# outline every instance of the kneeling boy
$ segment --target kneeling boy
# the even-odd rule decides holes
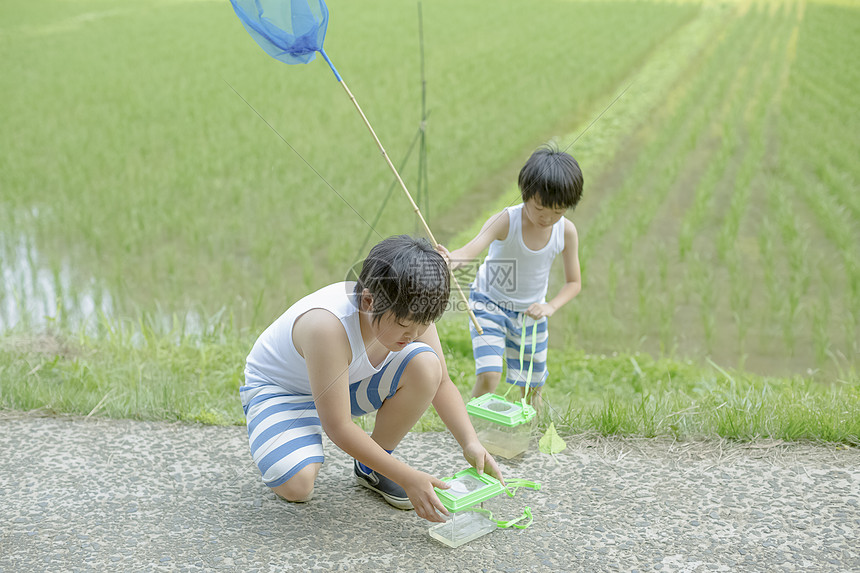
[[[425,240],[402,235],[387,239],[376,245],[365,260],[357,282],[335,283],[300,299],[263,332],[247,357],[244,386],[239,390],[247,420],[251,453],[267,486],[287,501],[306,501],[313,495],[314,483],[323,462],[322,432],[355,460],[354,471],[358,483],[381,494],[389,504],[402,509],[414,509],[420,517],[439,523],[447,512],[432,488],[447,488],[444,482],[389,455],[431,404],[461,446],[465,459],[474,467],[502,479],[498,466],[480,443],[469,420],[461,395],[450,379],[434,323],[443,313],[449,297],[449,273],[445,259]],[[375,428],[369,437],[351,418],[377,410]]]

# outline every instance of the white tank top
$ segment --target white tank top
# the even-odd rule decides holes
[[[506,209],[509,220],[509,228],[506,238],[502,241],[495,240],[490,244],[487,256],[479,268],[473,287],[507,309],[519,312],[525,311],[534,302],[544,303],[547,292],[550,268],[554,259],[564,248],[564,230],[565,218],[563,217],[553,226],[550,238],[544,247],[536,251],[530,249],[525,245],[522,234],[523,203]]]
[[[275,384],[292,393],[303,395],[311,395],[310,384],[305,359],[299,354],[293,342],[292,333],[294,323],[299,316],[312,309],[321,308],[329,311],[339,319],[345,330],[350,346],[352,357],[349,367],[349,382],[354,383],[377,373],[388,358],[380,362],[380,368],[373,367],[366,355],[365,346],[361,336],[358,307],[354,302],[354,282],[342,282],[330,285],[306,296],[295,303],[266,329],[256,341],[246,360],[245,375],[247,385],[263,382]]]

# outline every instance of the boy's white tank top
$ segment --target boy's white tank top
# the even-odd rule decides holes
[[[353,293],[355,282],[343,282],[330,285],[306,296],[295,303],[266,329],[257,340],[247,358],[245,370],[246,385],[257,383],[275,384],[292,393],[310,396],[311,391],[305,359],[299,354],[293,342],[292,329],[297,318],[311,309],[321,308],[329,311],[338,318],[345,329],[350,346],[352,358],[349,368],[349,383],[357,382],[378,372],[379,368],[373,367],[367,357],[360,329],[359,312]],[[387,357],[380,364],[380,368],[387,361]]]
[[[523,203],[506,209],[509,220],[509,228],[506,238],[502,241],[495,240],[490,244],[487,256],[479,268],[474,284],[474,288],[508,310],[522,312],[535,302],[543,303],[548,289],[549,274],[553,260],[564,248],[564,216],[553,226],[550,238],[544,247],[536,251],[530,249],[525,245],[522,234]]]

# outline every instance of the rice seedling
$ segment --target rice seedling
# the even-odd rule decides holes
[[[546,390],[565,428],[648,435],[825,436],[851,442],[860,321],[859,116],[854,101],[860,71],[844,53],[857,44],[857,7],[811,3],[552,2],[536,7],[513,1],[464,5],[446,0],[425,12],[428,62],[431,222],[444,242],[516,199],[515,171],[533,147],[555,135],[578,158],[586,173],[586,197],[572,217],[580,231],[584,287],[580,298],[553,317],[553,382]],[[38,8],[11,4],[0,9],[0,38],[9,57],[1,80],[4,129],[0,134],[1,324],[54,332],[69,348],[55,352],[9,350],[20,330],[2,340],[1,380],[27,380],[26,390],[0,385],[3,407],[47,407],[71,412],[222,422],[239,420],[234,393],[241,362],[253,335],[298,296],[344,276],[390,182],[373,149],[319,66],[285,72],[256,52],[223,6],[133,1],[92,21],[75,20],[81,11],[105,11],[93,0],[69,3],[52,0]],[[416,128],[418,96],[414,7],[333,1],[330,36],[390,153],[405,147]],[[786,374],[816,368],[815,381],[847,380],[837,389],[794,378],[764,378],[648,361],[637,349]],[[473,375],[463,323],[448,328],[452,374],[465,392]],[[408,206],[391,204],[370,233],[373,237],[414,230]],[[223,84],[226,79],[302,154],[298,158]],[[355,32],[368,26],[377,30],[371,52],[351,53],[347,47],[369,41]],[[530,25],[543,31],[525,50],[517,31]],[[175,30],[192,28],[180,48],[192,58],[176,58]],[[68,104],[59,114],[53,94],[62,92]],[[417,167],[407,162],[403,172],[411,185]],[[81,326],[77,312],[101,318]]]

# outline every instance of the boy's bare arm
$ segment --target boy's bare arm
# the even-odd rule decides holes
[[[574,224],[569,220],[565,219],[565,247],[561,254],[565,273],[565,283],[556,296],[546,303],[534,303],[526,310],[526,314],[535,319],[552,316],[552,314],[579,294],[581,290],[581,274],[578,253],[578,235]]]
[[[507,211],[505,210],[490,217],[484,224],[480,232],[470,241],[462,247],[450,252],[450,260],[449,264],[452,271],[472,261],[476,258],[495,240],[504,240],[507,236],[509,225],[509,217]]]
[[[433,490],[434,486],[444,487],[445,483],[426,473],[414,469],[390,455],[359,427],[351,419],[348,370],[352,356],[346,332],[338,319],[326,310],[315,309],[298,318],[292,334],[296,347],[305,359],[314,400],[322,428],[335,445],[360,462],[391,479],[403,487],[412,502],[416,512],[420,517],[436,522],[444,521],[437,512],[448,514]]]
[[[439,358],[442,366],[442,380],[432,403],[443,422],[461,446],[465,459],[481,474],[484,470],[504,483],[503,477],[495,461],[480,442],[468,416],[460,393],[448,374],[447,367],[435,325],[431,325],[418,340],[431,346]]]

